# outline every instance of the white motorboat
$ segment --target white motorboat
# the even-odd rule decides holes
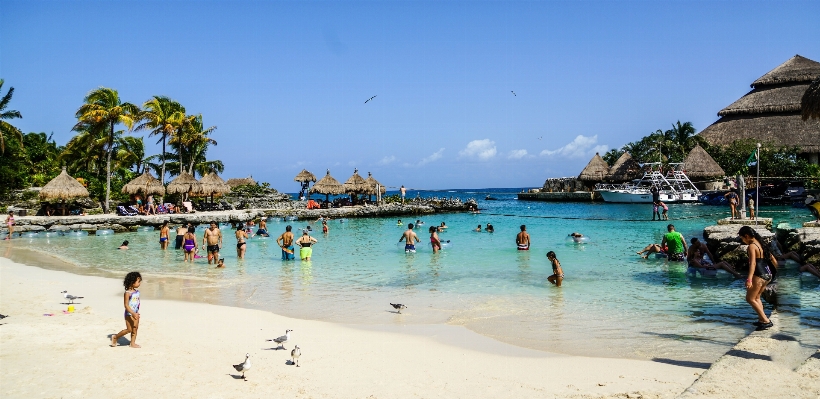
[[[696,202],[700,193],[685,174],[681,164],[670,164],[673,168],[665,175],[662,171],[662,163],[648,163],[643,166],[648,169],[642,178],[632,182],[618,185],[606,184],[598,184],[595,189],[602,197],[605,202],[620,203],[653,203],[651,188],[655,187],[658,191],[660,201],[665,203],[688,202]]]

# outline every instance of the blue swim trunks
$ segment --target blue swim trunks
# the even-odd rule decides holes
[[[295,260],[295,258],[294,247],[291,245],[282,250],[282,260]],[[286,249],[291,252],[289,252],[285,251],[285,249]]]
[[[405,252],[408,253],[415,253],[416,251],[416,249],[414,245],[412,244],[406,244],[405,247]]]

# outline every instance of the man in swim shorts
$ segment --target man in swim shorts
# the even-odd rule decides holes
[[[183,242],[183,238],[188,231],[188,226],[186,225],[180,225],[176,230],[175,245],[175,249],[179,250],[180,249],[182,248]]]
[[[668,233],[664,235],[661,245],[661,247],[668,247],[667,255],[669,260],[674,261],[684,261],[687,248],[684,238],[680,233],[675,231],[674,225],[670,224],[667,227]]]
[[[294,236],[292,232],[292,226],[288,225],[286,227],[286,231],[278,237],[276,241],[282,250],[282,260],[295,260],[295,255],[294,251],[293,242]]]
[[[222,234],[215,221],[211,221],[209,229],[206,229],[203,238],[203,246],[206,247],[208,256],[208,263],[211,264],[212,259],[215,265],[219,258],[219,252],[223,242]]]
[[[402,185],[400,188],[400,191],[402,203],[403,205],[405,202],[406,192],[406,188]]]
[[[419,238],[413,230],[414,226],[413,223],[409,223],[408,228],[402,235],[399,241],[400,242],[404,241],[406,245],[405,246],[405,253],[416,253],[415,243],[421,242]]]
[[[517,234],[516,241],[518,251],[525,250],[529,250],[530,244],[530,237],[526,230],[526,226],[521,224],[520,229],[521,231]]]

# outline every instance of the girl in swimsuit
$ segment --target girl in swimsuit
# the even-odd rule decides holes
[[[552,263],[553,275],[548,277],[548,281],[558,287],[561,287],[564,276],[563,271],[561,267],[560,261],[557,259],[556,255],[553,251],[549,251],[546,256],[550,261]]]
[[[438,236],[437,231],[438,230],[436,226],[431,226],[428,230],[430,234],[430,238],[433,251],[435,253],[436,253],[443,248],[442,247],[440,240]]]
[[[184,240],[183,247],[185,253],[184,258],[185,263],[190,259],[192,263],[194,260],[194,251],[197,247],[196,242],[196,237],[194,233],[196,228],[192,226],[188,230],[183,237]]]
[[[246,248],[246,241],[245,241],[248,237],[248,235],[241,224],[237,229],[235,235],[237,239],[237,255],[238,259],[244,259]]]
[[[6,240],[10,240],[13,234],[14,228],[14,216],[12,211],[10,211],[7,218],[6,222],[8,229],[8,236],[4,239]]]
[[[747,279],[745,284],[747,289],[746,300],[752,307],[758,316],[758,321],[754,323],[757,327],[756,330],[761,331],[769,328],[774,325],[766,315],[760,298],[765,288],[772,278],[772,270],[767,262],[767,259],[772,265],[777,266],[776,259],[766,250],[762,244],[763,240],[755,230],[748,226],[743,226],[740,230],[738,234],[742,242],[748,245],[747,251],[749,262],[749,270]]]
[[[139,272],[129,272],[126,276],[123,282],[125,288],[124,301],[125,312],[124,313],[126,328],[118,333],[111,336],[111,347],[116,347],[118,339],[131,332],[130,348],[141,348],[135,343],[140,319],[139,309],[140,305],[140,294],[138,289],[141,284],[141,276]]]
[[[322,223],[322,227],[323,233],[327,234],[329,232],[329,228],[326,220],[323,220]]]

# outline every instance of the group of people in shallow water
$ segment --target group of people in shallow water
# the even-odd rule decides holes
[[[784,253],[780,244],[776,239],[772,239],[769,246],[763,245],[764,240],[751,226],[742,226],[738,233],[740,241],[747,246],[748,270],[745,283],[746,291],[746,300],[757,314],[758,319],[754,324],[757,330],[764,330],[772,327],[772,323],[766,315],[760,298],[769,284],[776,282],[777,278],[779,263],[791,259],[800,265],[799,272],[807,272],[820,278],[820,271],[812,264],[806,262],[800,255],[793,251]],[[704,243],[693,237],[688,248],[682,235],[675,231],[674,225],[669,224],[667,228],[668,232],[664,236],[661,244],[651,244],[637,253],[645,258],[654,253],[667,257],[671,261],[686,261],[688,268],[693,274],[698,273],[702,276],[715,277],[718,269],[724,270],[737,278],[743,278],[742,274],[737,271],[728,263],[724,261],[717,262],[715,257]]]

